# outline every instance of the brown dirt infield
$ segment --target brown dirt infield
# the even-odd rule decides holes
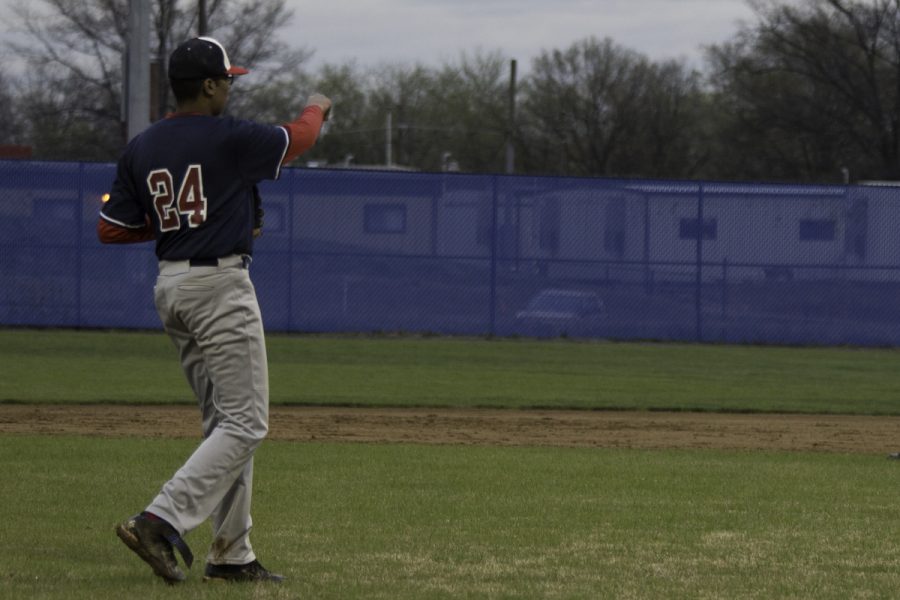
[[[785,451],[819,451],[849,453],[887,454],[900,451],[900,417],[862,416],[583,411],[469,409],[301,407],[272,406],[269,439],[291,441],[581,447],[651,449],[674,448]],[[185,406],[51,405],[1,404],[0,409],[0,434],[80,435],[114,437],[199,437],[199,418],[196,408]]]

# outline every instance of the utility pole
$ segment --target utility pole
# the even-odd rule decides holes
[[[147,128],[150,122],[150,100],[149,27],[150,23],[149,0],[129,0],[129,30],[128,37],[125,93],[126,97],[126,112],[125,116],[128,141]]]
[[[388,111],[386,119],[386,144],[385,148],[386,160],[386,165],[389,169],[392,165],[392,113]]]
[[[208,28],[207,19],[206,0],[198,0],[198,36],[206,36]]]
[[[515,167],[515,152],[513,138],[515,130],[515,117],[517,66],[517,61],[512,59],[510,65],[510,79],[508,109],[507,137],[506,142],[506,173],[510,174],[514,173]]]

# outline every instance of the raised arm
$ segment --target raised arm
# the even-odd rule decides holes
[[[330,99],[321,94],[313,94],[309,98],[304,109],[297,119],[282,126],[289,132],[290,142],[287,151],[283,160],[283,164],[290,162],[312,148],[318,138],[323,122],[328,119],[332,104]]]

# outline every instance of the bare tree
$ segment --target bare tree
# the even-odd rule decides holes
[[[731,153],[718,154],[718,171],[732,174],[739,163],[749,176],[801,180],[835,180],[846,166],[859,178],[900,178],[900,2],[896,0],[803,0],[800,4],[758,0],[752,3],[759,20],[744,26],[732,42],[710,48],[711,81],[724,108],[723,136],[734,142]]]
[[[335,98],[339,111],[328,135],[314,151],[313,158],[323,158],[329,162],[344,162],[351,154],[355,164],[385,165],[388,139],[388,115],[391,116],[390,138],[393,163],[425,170],[438,171],[452,164],[472,173],[502,169],[506,100],[505,59],[498,53],[479,52],[472,55],[463,54],[457,62],[449,62],[436,69],[419,64],[400,64],[384,65],[366,72],[353,65],[325,66],[317,79],[320,89],[327,89]]]
[[[445,64],[435,75],[431,90],[431,100],[426,120],[438,126],[443,135],[432,146],[430,157],[430,168],[444,168],[455,162],[464,171],[501,172],[505,169],[505,145],[508,126],[509,60],[500,51],[490,52],[479,51],[472,54],[463,54],[457,63]]]
[[[576,43],[565,50],[544,51],[533,63],[532,74],[524,83],[523,124],[521,131],[526,168],[532,172],[553,172],[577,175],[687,176],[695,172],[700,162],[698,153],[689,147],[698,117],[699,76],[677,62],[655,64],[641,54],[617,45],[610,39],[589,38]]]
[[[525,160],[531,169],[580,175],[598,175],[610,173],[612,159],[619,143],[634,134],[637,122],[633,109],[646,81],[649,71],[649,62],[645,57],[617,45],[610,39],[589,38],[574,44],[565,50],[544,51],[533,61],[531,77],[523,83],[525,98],[523,103],[524,123],[523,135],[527,138]]]
[[[127,42],[128,0],[19,0],[12,6],[16,25],[28,41],[10,44],[11,50],[27,62],[29,75],[24,82],[23,96],[38,155],[60,158],[115,157],[124,140],[121,112],[122,100],[123,58]],[[267,75],[289,79],[294,75],[284,73],[285,65],[297,70],[311,54],[305,49],[292,50],[272,34],[292,17],[283,0],[212,0],[207,8],[210,33],[225,43],[234,62],[261,72],[255,79],[265,81]],[[171,108],[166,71],[168,54],[178,43],[196,34],[196,3],[176,0],[155,0],[152,7],[151,55],[156,64],[156,75],[154,113],[161,115]],[[236,112],[253,105],[253,92],[264,86],[236,87],[230,109]],[[51,134],[55,131],[71,133],[78,130],[79,138]]]
[[[709,101],[701,86],[701,74],[676,61],[666,61],[652,64],[650,77],[643,96],[640,100],[641,116],[638,122],[634,158],[641,167],[638,173],[644,176],[683,178],[699,176],[710,158],[709,137],[711,133],[705,123]]]

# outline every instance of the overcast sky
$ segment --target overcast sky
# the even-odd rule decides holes
[[[609,37],[619,44],[642,53],[653,59],[683,58],[700,65],[703,46],[728,40],[735,33],[740,20],[752,20],[753,14],[745,0],[331,0],[286,0],[294,12],[294,19],[280,33],[293,46],[305,46],[315,51],[313,64],[338,63],[354,60],[363,65],[400,62],[433,65],[457,61],[462,51],[481,49],[486,51],[501,50],[504,56],[517,59],[521,68],[527,70],[532,59],[545,49],[564,49],[576,41],[590,36]]]
[[[740,20],[753,22],[753,13],[745,0],[285,0],[295,16],[277,34],[294,47],[305,47],[314,51],[311,67],[354,60],[362,66],[390,63],[422,63],[431,66],[458,61],[463,51],[501,51],[504,57],[518,59],[520,72],[528,72],[531,61],[543,50],[565,49],[575,42],[590,36],[609,37],[619,44],[655,59],[686,59],[698,67],[702,66],[702,46],[729,40],[736,33]],[[11,0],[0,0],[0,39],[12,39],[7,24]]]

